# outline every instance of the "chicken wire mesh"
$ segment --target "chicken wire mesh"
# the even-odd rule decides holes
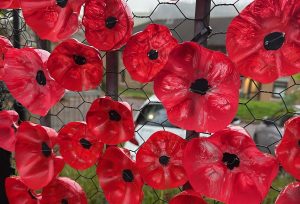
[[[51,127],[58,131],[66,124],[72,121],[84,121],[87,112],[94,99],[105,95],[109,95],[116,99],[127,102],[132,106],[136,121],[136,139],[140,145],[156,130],[168,130],[183,135],[187,134],[184,130],[180,130],[169,123],[163,108],[153,96],[152,83],[140,84],[132,80],[123,65],[121,58],[122,49],[112,53],[100,53],[106,64],[106,71],[104,75],[102,84],[95,90],[84,92],[67,92],[62,100],[44,117],[33,115],[26,111],[18,102],[14,100],[5,87],[5,84],[1,82],[0,87],[1,96],[0,103],[2,109],[15,109],[20,115],[22,120],[28,120]],[[226,30],[231,20],[235,16],[252,1],[248,0],[216,0],[206,1],[186,0],[126,0],[132,10],[135,24],[134,32],[142,31],[149,23],[157,23],[166,25],[180,42],[192,40],[197,34],[202,32],[198,41],[211,49],[226,52],[225,45]],[[241,76],[240,101],[239,109],[236,120],[232,122],[246,128],[263,152],[274,153],[274,147],[280,140],[282,136],[282,127],[285,120],[293,115],[297,114],[297,108],[296,104],[300,102],[298,93],[300,76],[296,75],[291,77],[282,78],[271,84],[262,84]],[[38,39],[34,33],[26,26],[20,10],[1,10],[0,17],[0,34],[8,37],[15,47],[33,46],[52,50],[55,45]],[[95,172],[96,166],[84,171],[77,171],[67,165],[60,176],[66,176],[75,180],[84,188],[90,203],[106,203],[103,193],[98,183],[97,176]],[[162,203],[167,203],[169,199],[182,190],[181,188],[164,191],[155,190],[145,185],[144,189],[145,197],[143,203],[147,204]],[[273,203],[281,189],[293,179],[282,171],[274,182],[264,203]],[[72,37],[85,42],[83,28]],[[127,143],[125,147],[130,149],[134,157],[139,147]],[[210,24],[212,31],[205,30]],[[209,203],[220,203],[216,201],[208,200]],[[273,138],[270,134],[278,135]],[[268,135],[263,139],[261,135]],[[202,6],[207,5],[207,10]]]

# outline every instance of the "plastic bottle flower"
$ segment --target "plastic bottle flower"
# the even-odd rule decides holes
[[[201,138],[193,139],[187,144],[184,155],[184,167],[188,176],[190,183],[195,191],[200,194],[228,204],[240,204],[245,202],[253,204],[260,204],[269,191],[272,181],[276,177],[278,170],[278,164],[275,158],[271,155],[262,153],[257,149],[255,144],[249,135],[243,128],[232,127],[217,132],[208,138]]]
[[[1,0],[0,5],[0,9],[7,9],[20,8],[20,4],[19,0]]]
[[[275,154],[277,157],[279,162],[285,170],[293,176],[298,179],[300,179],[300,164],[299,166],[300,160],[300,117],[296,117],[287,121],[284,126],[284,135],[281,141],[278,145],[275,150]]]
[[[300,182],[293,182],[285,187],[278,196],[275,202],[275,204],[298,204],[300,200]]]
[[[123,54],[123,61],[125,66],[127,70],[130,74],[133,79],[142,83],[152,81],[156,74],[162,70],[166,63],[168,59],[169,54],[172,50],[178,43],[176,39],[172,35],[172,34],[166,26],[155,24],[149,24],[144,31],[138,33],[132,36],[126,45]]]
[[[131,108],[129,104],[125,102],[114,101],[109,97],[102,97],[104,98],[99,98],[94,101],[91,106],[86,116],[87,125],[92,134],[95,134],[103,143],[111,145],[115,145],[129,140],[134,137],[134,127],[133,116]]]
[[[41,203],[42,204],[88,204],[87,199],[85,193],[81,187],[78,183],[68,178],[64,177],[61,177],[54,180],[47,186],[43,189]]]
[[[23,182],[31,189],[35,190],[40,189],[44,187],[50,183],[54,177],[55,177],[60,173],[64,166],[63,159],[53,153],[53,147],[56,140],[57,134],[54,129],[49,128],[39,125],[28,122],[22,122],[17,132],[17,139],[15,149],[15,154],[16,166],[19,174]]]
[[[60,147],[60,152],[65,162],[75,169],[83,170],[88,168],[95,164],[102,153],[103,147],[103,143],[95,135],[90,133],[85,122],[71,122],[64,126],[60,131],[58,135],[58,143]]]
[[[74,39],[70,39],[63,42],[57,46],[51,54],[48,60],[47,65],[49,71],[51,76],[61,85],[65,88],[74,91],[85,91],[96,88],[100,83],[102,79],[103,71],[103,64],[99,52],[94,48],[83,44]]]
[[[168,118],[171,123],[183,129],[192,130],[199,132],[213,132],[225,128],[232,120],[237,112],[238,104],[240,82],[239,75],[231,61],[222,53],[209,50],[193,42],[186,42],[175,47],[169,56],[168,62],[162,71],[154,78],[154,91],[156,95],[160,100],[166,109]]]
[[[22,181],[20,177],[9,177],[11,178],[6,178],[5,183],[5,188],[8,200],[10,204],[25,204],[23,203],[30,204],[38,204],[40,203],[41,195],[38,195],[36,194],[27,187]]]
[[[86,0],[43,0],[39,1],[25,0],[20,1],[24,18],[26,22],[37,35],[42,39],[46,39],[55,42],[63,40],[68,38],[78,30],[79,24],[79,16],[81,7]]]
[[[100,185],[108,202],[111,204],[141,204],[143,199],[143,190],[142,192],[143,183],[142,179],[139,173],[135,162],[130,158],[130,154],[128,150],[116,147],[108,147],[108,148],[100,160],[97,169],[97,173],[99,180]]]
[[[188,190],[180,193],[174,197],[169,201],[169,204],[206,204],[206,203],[200,195],[192,190]]]
[[[13,46],[9,40],[5,37],[4,36],[0,36],[0,79],[1,81],[4,74],[4,64],[5,54],[9,48],[12,48]]]
[[[173,133],[165,131],[158,131],[151,136],[140,148],[137,154],[136,158],[138,167],[145,183],[152,187],[156,189],[162,189],[174,188],[182,185],[187,182],[187,177],[185,171],[183,167],[183,154],[187,141]]]
[[[133,27],[133,17],[131,12],[128,6],[124,0],[89,0],[85,6],[83,21],[83,25],[85,26],[85,36],[88,42],[95,47],[100,50],[105,51],[109,51],[116,50],[120,48],[125,45],[132,33]]]
[[[300,72],[300,61],[299,57],[300,51],[300,46],[298,42],[299,27],[294,25],[299,23],[300,2],[292,0],[256,0],[243,10],[230,24],[227,33],[226,46],[229,56],[235,64],[240,73],[245,76],[250,77],[262,83],[269,83],[275,81],[278,77],[287,76]]]
[[[17,112],[10,110],[11,111],[7,111],[3,110],[5,111],[0,111],[0,148],[13,152],[15,150],[15,146],[16,138],[15,133],[18,127],[18,121],[19,117]]]
[[[63,96],[65,90],[56,82],[50,76],[48,70],[46,66],[48,57],[51,54],[46,51],[37,49],[29,48],[25,48],[23,49],[9,49],[6,54],[5,60],[5,64],[4,68],[5,76],[3,79],[13,97],[31,112],[31,113],[40,115],[45,116],[48,112]]]

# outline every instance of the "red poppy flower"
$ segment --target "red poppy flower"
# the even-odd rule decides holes
[[[254,142],[246,131],[241,128],[231,127],[214,133],[210,138],[201,138],[193,139],[187,144],[184,155],[184,166],[190,182],[194,190],[202,195],[218,200],[227,204],[240,204],[245,202],[253,204],[260,204],[269,191],[272,181],[276,177],[278,170],[278,164],[275,158],[271,155],[260,152],[256,147]]]
[[[40,115],[45,116],[52,107],[63,97],[64,93],[64,89],[60,87],[60,85],[51,78],[48,71],[46,67],[47,60],[50,54],[47,51],[29,48],[25,48],[23,49],[9,49],[6,54],[4,72],[5,70],[5,78],[3,79],[14,98],[18,101],[32,113]]]
[[[79,16],[81,7],[86,0],[43,0],[39,1],[25,0],[21,0],[21,4],[23,15],[27,24],[33,29],[41,39],[45,39],[56,42],[62,40],[69,38],[73,34],[78,30],[79,24]]]
[[[103,71],[103,64],[99,52],[94,48],[83,44],[74,39],[69,39],[58,45],[51,54],[47,63],[48,68],[51,76],[60,84],[65,88],[74,91],[84,91],[95,88],[99,85],[102,79]]]
[[[20,4],[19,0],[1,0],[0,5],[0,9],[7,9],[20,8]]]
[[[16,138],[15,133],[18,127],[18,121],[19,117],[17,112],[13,111],[1,111],[0,114],[0,148],[13,152],[15,150],[15,146]]]
[[[300,182],[294,182],[285,187],[281,192],[277,198],[275,202],[275,204],[298,204],[300,200]]]
[[[131,37],[126,46],[123,53],[123,61],[126,68],[130,74],[133,79],[143,83],[146,82],[152,81],[158,72],[160,72],[165,65],[168,59],[169,54],[172,50],[178,43],[176,39],[172,35],[172,34],[166,26],[155,24],[149,24],[143,32],[140,32]]]
[[[100,50],[107,51],[116,50],[123,46],[128,40],[132,33],[133,29],[133,18],[132,13],[127,5],[124,0],[91,0],[86,3],[84,12],[83,23],[85,27],[85,35],[88,42],[92,45]]]
[[[88,168],[95,164],[102,152],[103,148],[103,143],[100,142],[99,138],[89,132],[86,126],[86,122],[70,122],[60,130],[58,137],[60,149],[60,152],[64,159],[66,163],[67,163],[72,167],[76,169],[83,170]]]
[[[191,190],[186,190],[188,191],[184,191],[174,197],[170,200],[169,204],[206,204],[206,203],[201,196],[197,193]]]
[[[275,150],[275,154],[277,157],[279,162],[285,170],[295,177],[295,178],[300,179],[300,117],[296,117],[291,119],[286,122],[284,127],[285,131],[284,130],[284,135],[281,141],[278,145]]]
[[[41,196],[36,194],[29,189],[22,181],[20,178],[21,177],[13,177],[9,178],[6,178],[5,182],[5,186],[6,192],[8,199],[9,203],[14,204],[39,204],[40,202]]]
[[[137,168],[135,163],[130,157],[129,151],[127,150],[116,147],[109,147],[104,154],[100,160],[97,169],[97,173],[99,180],[100,185],[108,202],[111,204],[140,204],[143,199],[143,193],[142,189],[143,185],[143,182]]]
[[[43,189],[41,204],[54,204],[58,203],[65,204],[87,204],[87,199],[85,193],[81,187],[78,183],[68,178],[64,177],[61,177],[54,180],[47,186]]]
[[[134,137],[134,127],[133,116],[131,108],[129,104],[125,102],[114,101],[109,97],[102,97],[104,98],[99,98],[94,101],[91,106],[86,116],[87,125],[91,132],[101,139],[101,141],[106,144],[115,145],[129,140]]]
[[[4,74],[4,58],[5,54],[9,48],[12,48],[13,46],[9,40],[5,37],[4,36],[0,36],[0,80],[1,80]]]
[[[184,129],[190,130],[194,130],[198,132],[214,132],[226,127],[231,122],[235,115],[238,107],[240,82],[239,75],[236,71],[231,61],[222,53],[209,50],[193,42],[186,42],[175,47],[169,56],[168,62],[162,71],[154,78],[154,91],[166,109],[169,121],[173,124]]]
[[[17,133],[17,139],[15,149],[15,154],[16,166],[19,174],[23,182],[31,189],[40,189],[45,186],[49,184],[54,177],[61,171],[64,166],[61,157],[55,156],[52,149],[54,145],[53,138],[57,137],[57,133],[53,129],[49,128],[39,125],[28,122],[23,122],[20,126]]]
[[[299,27],[293,26],[299,22],[300,2],[291,0],[256,0],[242,11],[239,16],[233,19],[228,29],[227,34],[226,46],[229,56],[235,64],[240,73],[246,76],[263,83],[269,83],[274,81],[279,77],[292,75],[300,72],[300,62],[299,58],[300,50],[300,46],[298,42],[299,36]]]
[[[156,189],[163,189],[174,188],[182,185],[187,182],[187,177],[185,171],[183,167],[183,154],[187,141],[176,135],[170,132],[164,131],[158,131],[151,136],[140,148],[136,156],[137,164],[142,176],[144,181],[150,186]]]

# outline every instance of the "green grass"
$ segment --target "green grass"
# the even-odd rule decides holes
[[[146,99],[152,95],[153,95],[153,92],[152,91],[148,91],[137,88],[138,89],[129,88],[131,89],[127,88],[129,89],[121,88],[119,88],[119,94],[121,98],[124,97],[138,99]]]

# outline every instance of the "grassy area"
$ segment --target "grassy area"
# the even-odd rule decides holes
[[[153,92],[151,91],[147,91],[137,88],[138,89],[129,88],[131,89],[120,88],[119,93],[119,94],[121,98],[124,97],[139,99],[147,99],[147,97],[149,97],[153,95]]]

